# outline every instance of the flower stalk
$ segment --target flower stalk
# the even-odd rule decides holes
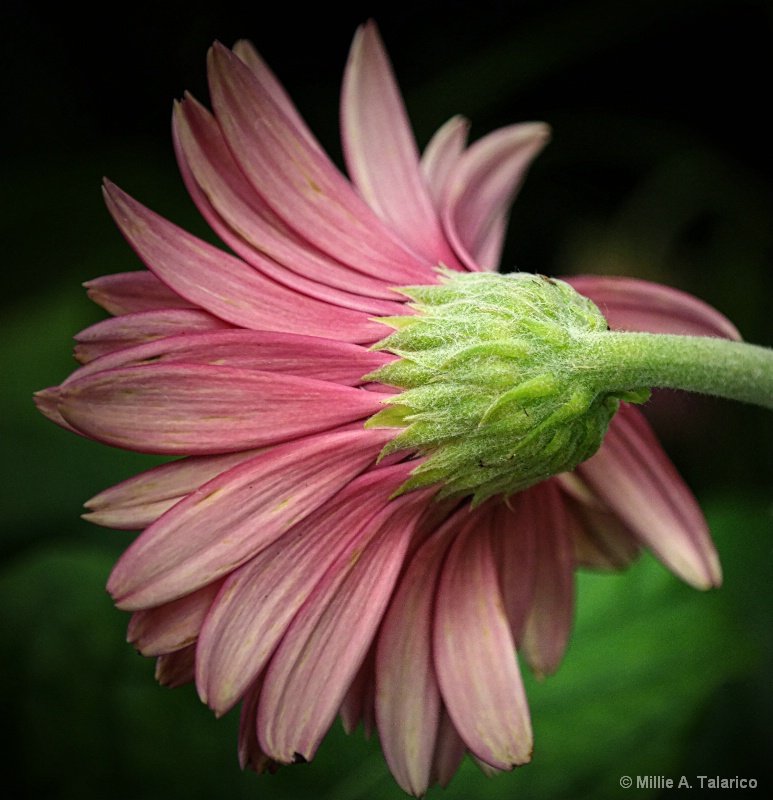
[[[573,365],[578,374],[584,374],[601,390],[612,391],[644,387],[680,389],[749,403],[773,410],[773,349],[747,343],[718,338],[630,332],[608,331],[583,334],[583,346],[573,351],[582,357]]]

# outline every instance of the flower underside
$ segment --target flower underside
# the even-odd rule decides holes
[[[313,757],[335,718],[377,733],[390,770],[403,790],[421,798],[433,783],[447,784],[468,752],[485,771],[510,769],[531,759],[533,738],[520,661],[541,677],[557,670],[572,631],[576,569],[623,570],[646,548],[686,583],[704,589],[721,584],[719,560],[701,510],[638,410],[627,404],[644,400],[662,373],[634,359],[642,338],[738,340],[737,329],[715,309],[677,290],[629,278],[574,276],[565,282],[528,274],[497,275],[509,209],[531,162],[550,137],[544,123],[513,124],[467,144],[469,122],[456,116],[440,128],[420,156],[384,46],[372,21],[357,30],[344,75],[341,122],[346,178],[326,156],[283,88],[250,44],[214,45],[207,61],[213,111],[188,96],[174,107],[174,144],[183,177],[194,202],[229,253],[173,225],[106,180],[107,208],[148,270],[104,276],[88,283],[89,295],[112,315],[76,335],[79,369],[35,398],[43,415],[65,429],[102,443],[173,458],[90,499],[86,519],[109,528],[142,531],[116,564],[106,587],[119,608],[132,612],[128,638],[145,656],[158,657],[156,678],[170,687],[195,682],[200,698],[220,716],[240,703],[239,762],[259,772]]]
[[[563,281],[525,273],[501,274],[479,273],[461,274],[443,270],[443,284],[400,288],[412,300],[416,315],[381,319],[397,330],[374,347],[401,357],[365,377],[405,391],[385,401],[390,405],[369,419],[367,427],[404,427],[384,449],[381,456],[409,448],[426,457],[399,492],[434,483],[443,484],[440,497],[472,494],[474,506],[496,493],[508,496],[562,472],[570,471],[597,451],[621,400],[642,401],[650,392],[610,392],[596,386],[582,372],[583,337],[608,330],[607,321],[595,305]]]

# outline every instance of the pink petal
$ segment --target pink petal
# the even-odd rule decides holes
[[[401,464],[393,467],[375,469],[352,481],[334,497],[296,525],[285,529],[285,534],[228,577],[200,633],[197,654],[197,684],[200,696],[220,715],[234,705],[263,668],[293,619],[330,567],[344,551],[353,558],[360,533],[388,502],[388,498],[406,479],[412,464]]]
[[[382,280],[348,268],[315,248],[279,218],[249,183],[230,153],[214,117],[192,98],[188,97],[174,111],[174,141],[180,167],[187,186],[200,211],[221,239],[248,263],[269,277],[307,295],[338,305],[384,316],[400,313],[399,296]]]
[[[216,366],[174,363],[144,365],[97,372],[62,386],[58,409],[66,421],[87,435],[114,446],[156,454],[208,455],[276,444],[296,437],[323,431],[373,414],[382,407],[380,395],[318,380],[261,371]]]
[[[264,749],[280,762],[290,762],[297,753],[310,761],[333,721],[349,687],[365,657],[403,564],[404,557],[418,520],[435,490],[410,493],[395,500],[362,530],[352,549],[347,547],[316,588],[289,628],[267,670],[258,718],[258,734]]]
[[[629,278],[590,276],[573,276],[564,279],[579,292],[594,301],[613,329],[684,335],[711,336],[741,340],[741,336],[733,324],[723,315],[711,306],[691,295],[661,284]]]
[[[457,730],[472,753],[491,766],[506,770],[528,762],[532,753],[532,735],[528,707],[515,652],[515,646],[504,608],[490,542],[491,517],[487,513],[496,503],[479,506],[480,513],[472,516],[450,547],[439,581],[436,601],[433,650],[439,685],[450,716]]]
[[[504,220],[532,161],[549,140],[549,128],[541,123],[524,123],[499,129],[477,141],[463,154],[448,180],[442,217],[445,231],[458,256],[470,270],[486,269],[492,271],[497,268]]]
[[[58,405],[60,398],[60,387],[57,386],[44,389],[34,393],[33,399],[38,410],[42,414],[50,421],[68,431],[83,436],[85,435],[68,423],[61,415]]]
[[[640,412],[631,406],[623,405],[614,420],[599,452],[576,469],[579,476],[600,499],[670,570],[691,585],[703,589],[721,585],[721,572],[718,557],[703,515],[693,496],[665,454]]]
[[[340,711],[342,723],[345,731],[350,734],[356,729],[359,722],[363,721],[363,733],[368,740],[375,729],[375,648],[374,643],[355,677],[351,682],[342,703]]]
[[[105,276],[86,282],[84,286],[90,299],[113,315],[163,309],[192,308],[192,303],[177,294],[146,269],[134,272],[120,273]]]
[[[431,264],[413,254],[378,218],[357,194],[328,158],[308,142],[239,59],[217,43],[210,51],[209,74],[212,99],[217,119],[232,153],[250,182],[281,219],[300,233],[314,246],[346,265],[381,279],[391,285],[403,285],[432,279]]]
[[[358,345],[331,339],[270,331],[255,331],[229,328],[225,330],[167,337],[109,354],[76,371],[64,382],[63,386],[92,374],[122,367],[178,363],[210,365],[293,375],[350,386],[363,384],[362,377],[395,359],[392,355],[369,350]]]
[[[438,782],[443,788],[448,785],[459,767],[466,752],[466,745],[459,735],[444,705],[441,711],[436,744],[433,759],[431,783]]]
[[[306,139],[311,146],[322,152],[322,148],[308,127],[281,83],[257,51],[252,43],[246,40],[241,40],[236,42],[233,48],[234,54],[240,58],[250,70],[264,91],[294,127],[296,131]]]
[[[569,516],[571,535],[574,542],[574,557],[577,564],[586,568],[608,570],[621,570],[627,567],[638,557],[641,548],[636,537],[622,524],[621,520],[604,505],[599,500],[581,480],[576,473],[562,473],[554,479],[561,487]]]
[[[388,438],[383,434],[371,436],[369,431],[354,429],[301,439],[259,454],[219,475],[193,492],[150,527],[128,548],[116,565],[107,586],[120,608],[135,609],[163,603],[190,592],[237,567],[261,551],[310,514],[373,462]]]
[[[489,511],[491,518],[490,532],[492,549],[499,576],[504,607],[515,643],[520,644],[523,628],[533,599],[536,567],[536,540],[541,534],[533,518],[533,505],[529,500],[528,489],[510,498],[509,505],[502,503]]]
[[[194,678],[195,645],[191,645],[180,650],[160,656],[157,660],[155,673],[155,677],[159,684],[172,688],[178,688],[192,682]]]
[[[403,101],[392,68],[375,24],[371,21],[357,29],[351,48],[343,80],[341,107],[341,125],[343,149],[349,175],[360,193],[375,212],[414,250],[431,263],[441,262],[452,268],[462,268],[446,240],[419,167],[419,155]]]
[[[470,124],[466,118],[459,115],[453,117],[437,130],[427,145],[421,157],[420,167],[434,206],[439,213],[447,184],[453,169],[460,159],[466,145]]]
[[[466,507],[455,514],[426,541],[413,557],[400,581],[385,617],[379,635],[376,657],[376,721],[383,751],[391,772],[404,791],[418,797],[422,796],[430,785],[442,702],[439,692],[431,648],[434,598],[439,573],[448,547],[470,514]]]
[[[195,643],[206,615],[220,588],[222,581],[215,581],[190,594],[160,606],[135,612],[132,616],[127,633],[127,638],[144,656],[157,656],[176,651]]]
[[[556,670],[565,650],[572,627],[574,607],[574,556],[570,517],[558,484],[553,481],[546,481],[521,493],[515,499],[530,507],[526,510],[524,523],[533,525],[535,553],[533,597],[523,632],[522,651],[535,675],[540,678]]]
[[[261,450],[251,450],[211,456],[194,456],[173,461],[139,474],[100,493],[86,503],[89,513],[82,516],[89,521],[105,527],[127,530],[141,530],[156,521],[159,517],[182,499],[227,470],[256,456]]]
[[[105,195],[108,208],[127,239],[153,273],[182,297],[224,320],[245,328],[296,332],[360,342],[372,342],[384,336],[384,325],[370,321],[360,312],[334,306],[297,293],[266,278],[239,259],[225,253],[184,231],[138,203],[112,184],[106,182]]]
[[[249,768],[259,775],[267,771],[274,773],[279,765],[264,753],[260,746],[257,737],[256,719],[259,699],[263,683],[263,674],[255,680],[244,698],[240,715],[238,752],[240,765],[243,770]]]
[[[81,363],[86,364],[103,355],[158,339],[183,334],[201,333],[232,328],[230,324],[198,309],[163,309],[161,310],[128,313],[101,321],[78,333],[74,338],[78,343],[75,348],[75,356]]]

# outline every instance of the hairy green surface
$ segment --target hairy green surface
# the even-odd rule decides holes
[[[406,428],[384,449],[384,455],[404,448],[429,457],[414,472],[402,491],[437,482],[444,483],[441,496],[471,494],[476,504],[495,494],[510,495],[561,472],[569,471],[596,452],[622,399],[636,399],[624,393],[599,390],[576,365],[584,335],[607,331],[607,322],[596,306],[563,281],[525,273],[500,274],[484,273],[461,274],[444,271],[442,285],[401,288],[419,314],[387,319],[397,330],[376,346],[402,358],[370,374],[369,379],[405,390],[389,400],[390,405],[371,419],[367,425]]]

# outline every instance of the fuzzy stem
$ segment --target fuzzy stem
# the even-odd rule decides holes
[[[624,332],[605,332],[585,335],[580,349],[581,357],[574,360],[573,367],[580,373],[588,376],[590,384],[608,391],[624,390],[642,387],[676,388],[746,402],[773,409],[773,349],[719,338]]]

